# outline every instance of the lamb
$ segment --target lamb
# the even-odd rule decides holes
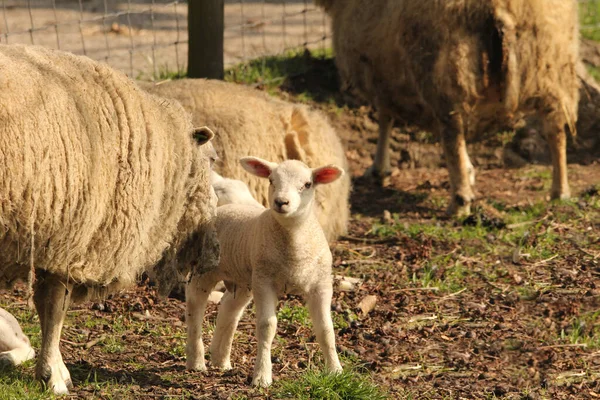
[[[210,126],[216,133],[214,144],[222,160],[215,164],[215,170],[223,176],[240,180],[247,184],[253,197],[261,204],[267,205],[269,185],[265,180],[246,174],[238,162],[239,158],[251,154],[278,162],[290,159],[300,160],[309,165],[335,164],[347,170],[347,162],[344,149],[336,133],[323,114],[308,107],[275,99],[260,91],[240,85],[211,80],[195,79],[162,82],[157,85],[145,84],[144,88],[160,96],[178,100],[192,115],[196,124]],[[333,184],[317,188],[316,196],[316,213],[329,241],[335,240],[338,236],[346,233],[349,211],[350,176],[346,174]]]
[[[334,373],[342,370],[335,348],[335,338],[330,312],[332,293],[332,280],[331,271],[332,257],[325,235],[314,213],[315,190],[318,186],[334,182],[343,175],[344,170],[332,165],[310,170],[302,161],[290,160],[277,164],[254,157],[241,158],[241,164],[246,171],[270,181],[269,202],[271,208],[267,209],[244,205],[232,204],[218,207],[216,227],[221,247],[221,257],[218,269],[192,278],[186,289],[187,311],[187,369],[205,370],[202,323],[208,296],[217,281],[224,280],[227,290],[222,299],[217,318],[216,327],[210,349],[212,365],[225,369],[231,368],[230,353],[234,333],[244,309],[254,296],[256,306],[258,351],[252,384],[266,387],[272,383],[271,346],[276,330],[276,308],[278,296],[285,293],[302,295],[306,300],[317,340],[324,354],[326,368]]]
[[[27,280],[33,288],[33,300],[40,318],[42,341],[36,368],[36,378],[43,379],[54,393],[67,393],[72,383],[59,349],[60,335],[64,318],[70,303],[99,296],[132,284],[144,270],[156,264],[162,258],[174,262],[164,262],[156,273],[160,278],[198,273],[217,268],[219,251],[214,224],[216,197],[210,185],[210,160],[205,145],[214,135],[207,127],[193,129],[190,117],[178,103],[147,94],[123,74],[87,58],[34,46],[0,45],[0,169],[0,284],[10,285],[17,280]],[[163,292],[169,291],[173,281],[165,281]]]
[[[451,197],[448,212],[455,214],[468,214],[473,199],[474,169],[467,153],[465,139],[513,122],[527,114],[541,119],[551,152],[553,168],[552,198],[569,198],[566,162],[566,133],[575,134],[579,91],[579,83],[576,72],[579,42],[578,19],[578,5],[576,0],[374,0],[314,0],[331,16],[335,59],[343,85],[373,103],[379,113],[379,138],[372,173],[380,178],[390,172],[389,141],[394,118],[440,135],[449,173]]]
[[[35,357],[35,352],[31,345],[28,337],[24,335],[18,322],[13,315],[0,307],[0,366],[9,366],[18,365]]]
[[[243,182],[239,180],[221,177],[217,172],[213,171],[211,173],[211,182],[218,199],[217,206],[221,206],[227,204],[244,204],[257,207],[264,208],[251,194],[247,185]]]

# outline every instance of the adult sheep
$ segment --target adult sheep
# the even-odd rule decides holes
[[[69,303],[105,293],[131,284],[144,269],[157,263],[163,254],[195,260],[201,268],[210,269],[218,265],[218,244],[214,230],[216,199],[210,185],[208,146],[200,146],[212,138],[212,132],[204,128],[194,130],[189,116],[179,104],[147,94],[124,75],[88,58],[37,47],[0,45],[0,220],[0,283],[9,285],[16,280],[28,280],[33,286],[33,298],[40,320],[43,339],[35,374],[55,393],[66,393],[72,382],[59,350],[60,332]],[[178,248],[184,248],[192,254],[177,254]],[[158,271],[157,276],[175,275],[171,272]],[[192,240],[197,242],[196,246],[187,245]],[[164,269],[175,263],[163,263]]]
[[[279,163],[287,159],[297,159],[309,165],[319,165],[336,164],[347,171],[347,161],[344,150],[336,133],[323,114],[304,106],[275,99],[258,90],[235,84],[212,80],[194,79],[163,82],[157,85],[145,84],[144,88],[158,95],[178,100],[192,115],[194,123],[210,126],[215,132],[214,145],[221,160],[215,164],[215,170],[224,177],[238,179],[247,184],[254,198],[264,205],[268,204],[269,181],[247,174],[237,160],[250,154]],[[338,236],[345,233],[349,216],[350,175],[346,175],[335,182],[318,188],[315,198],[318,219],[329,241],[335,240]]]
[[[375,105],[379,112],[379,138],[372,172],[380,178],[390,171],[389,150],[390,133],[394,117],[438,134],[441,138],[450,178],[451,194],[449,213],[468,214],[473,196],[474,171],[466,150],[465,138],[511,122],[521,115],[534,114],[541,119],[551,152],[553,167],[552,198],[565,198],[569,196],[566,163],[566,132],[575,133],[579,84],[576,73],[579,37],[576,0],[347,0],[315,0],[332,18],[335,59],[343,84],[357,92]]]

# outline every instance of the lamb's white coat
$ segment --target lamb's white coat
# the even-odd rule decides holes
[[[332,293],[331,254],[326,237],[314,213],[314,199],[315,185],[333,182],[343,174],[343,170],[333,166],[311,169],[300,161],[290,160],[277,164],[251,157],[241,159],[243,167],[253,174],[270,180],[269,201],[271,208],[267,209],[247,205],[229,204],[218,208],[216,226],[221,248],[219,269],[203,275],[196,275],[186,288],[188,336],[186,352],[188,369],[205,370],[204,351],[202,339],[202,323],[208,296],[217,281],[224,280],[227,290],[222,300],[210,349],[212,365],[226,369],[231,368],[230,353],[234,333],[243,310],[253,297],[256,303],[258,351],[254,372],[253,385],[266,386],[272,384],[271,346],[276,330],[276,309],[279,295],[289,293],[301,295],[305,298],[314,327],[316,337],[324,354],[326,368],[330,371],[342,371],[335,347],[335,337],[330,311]]]
[[[35,351],[31,346],[28,337],[23,332],[18,322],[13,315],[0,307],[0,365],[18,365],[35,357]]]

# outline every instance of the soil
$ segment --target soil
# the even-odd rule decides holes
[[[591,148],[582,157],[570,157],[569,176],[574,195],[588,194],[590,200],[577,203],[580,211],[594,217],[574,227],[554,217],[561,214],[561,204],[551,205],[535,226],[539,241],[550,228],[562,236],[553,249],[558,256],[531,262],[517,258],[498,243],[498,237],[509,228],[495,221],[489,226],[488,245],[500,249],[492,260],[463,252],[470,244],[420,234],[412,236],[402,232],[383,238],[374,235],[371,227],[395,217],[400,225],[422,224],[448,227],[449,235],[461,227],[444,215],[449,180],[436,139],[409,127],[394,128],[394,161],[396,168],[388,186],[380,189],[362,175],[371,163],[377,134],[376,115],[369,107],[339,93],[332,77],[330,60],[314,60],[314,68],[301,76],[289,78],[278,95],[293,100],[299,93],[311,91],[314,105],[328,112],[345,144],[353,178],[352,211],[349,234],[333,245],[334,273],[359,277],[364,281],[355,292],[334,291],[333,312],[349,321],[348,326],[336,331],[337,347],[346,360],[352,360],[393,398],[447,398],[590,399],[600,397],[600,357],[596,346],[566,339],[577,328],[582,337],[593,338],[598,326],[597,317],[583,319],[600,308],[600,221],[588,204],[599,195],[594,187],[600,175],[600,158]],[[232,356],[234,370],[225,373],[212,369],[205,373],[184,371],[184,303],[175,298],[159,299],[153,287],[143,282],[138,287],[97,302],[74,306],[63,331],[62,354],[76,384],[72,394],[82,398],[164,398],[178,396],[189,398],[226,399],[243,395],[252,398],[269,398],[271,391],[256,391],[249,386],[255,351],[253,312],[247,312],[241,321]],[[478,170],[476,189],[478,207],[490,222],[490,204],[500,204],[507,209],[519,209],[547,199],[548,165],[528,165],[517,144],[506,144],[495,134],[469,146]],[[318,347],[308,326],[292,319],[280,321],[273,355],[275,379],[295,378],[319,361]],[[460,290],[435,290],[435,286],[417,284],[430,258],[444,254],[468,269]],[[26,308],[24,287],[0,293],[0,303],[16,309]],[[364,314],[356,307],[366,295],[378,296],[374,310]],[[208,306],[207,321],[215,323],[216,305]],[[523,168],[506,167],[513,153]],[[115,350],[107,346],[108,337],[121,343]],[[286,297],[287,305],[301,305],[296,297]],[[444,267],[432,272],[434,278],[444,276]],[[31,367],[20,370],[23,375],[32,374]],[[578,318],[588,322],[573,327]],[[211,334],[206,335],[205,345],[209,346]],[[115,385],[126,389],[115,393]],[[501,277],[491,279],[491,272]]]

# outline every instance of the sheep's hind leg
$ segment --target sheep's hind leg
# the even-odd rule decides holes
[[[369,175],[376,179],[380,185],[385,185],[387,179],[391,172],[390,153],[390,149],[391,133],[394,121],[392,117],[388,112],[381,108],[379,110],[379,134],[374,163],[367,171],[365,175]]]
[[[557,123],[551,120],[544,120],[543,125],[544,133],[548,142],[550,149],[553,167],[553,173],[551,195],[551,199],[568,199],[570,196],[570,190],[568,182],[566,146],[566,139],[565,124]]]
[[[186,287],[186,314],[187,332],[186,355],[186,367],[191,370],[202,371],[206,370],[204,355],[204,347],[202,338],[203,324],[203,320],[209,295],[218,280],[206,275],[195,275]]]
[[[442,142],[445,154],[451,189],[451,198],[448,213],[452,215],[462,216],[470,214],[471,203],[474,198],[471,183],[474,179],[474,169],[467,152],[465,137],[463,132],[452,129],[448,129],[442,136]]]
[[[234,291],[227,290],[223,296],[219,307],[215,330],[210,348],[211,362],[214,366],[223,369],[231,369],[230,356],[233,338],[239,321],[246,307],[252,299],[252,294],[250,290],[246,288],[236,287]]]
[[[271,352],[272,342],[276,333],[277,324],[276,309],[278,299],[274,290],[263,283],[259,287],[253,284],[256,310],[257,323],[256,327],[258,348],[256,362],[253,377],[253,386],[268,387],[272,382],[272,373]]]
[[[72,385],[70,375],[63,361],[59,348],[60,337],[63,324],[69,305],[72,285],[63,282],[56,277],[44,271],[37,270],[34,288],[34,302],[40,319],[42,334],[42,344],[36,368],[36,377],[46,382],[48,387],[56,394],[66,394]]]
[[[317,340],[323,353],[326,367],[329,372],[341,372],[342,368],[335,347],[335,335],[330,311],[332,294],[333,291],[331,285],[311,292],[307,297],[307,304]]]

